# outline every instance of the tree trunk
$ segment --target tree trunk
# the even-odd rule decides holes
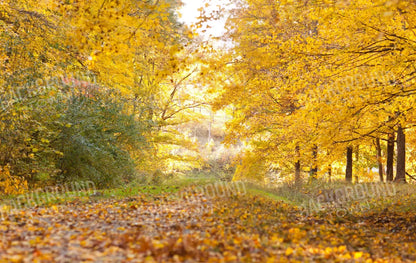
[[[313,148],[313,154],[312,152],[313,158],[313,162],[311,172],[311,177],[314,179],[316,179],[317,174],[318,170],[317,161],[318,147],[315,145]]]
[[[360,145],[357,145],[356,149],[355,150],[355,162],[356,166],[355,169],[355,173],[354,170],[354,164],[353,167],[353,174],[355,174],[355,183],[359,183],[358,179],[358,175],[361,173],[359,161],[360,155]]]
[[[388,135],[387,149],[387,153],[386,172],[386,181],[390,181],[389,182],[393,181],[393,174],[394,156],[394,147],[395,133],[393,132]]]
[[[347,182],[352,182],[352,177],[353,159],[353,147],[349,146],[351,147],[347,147],[347,157],[346,172],[346,176],[345,178]]]
[[[328,182],[331,183],[332,179],[332,166],[330,163],[328,166]]]
[[[380,182],[384,182],[384,173],[383,169],[384,169],[382,161],[382,154],[381,147],[380,138],[377,138],[376,141],[377,158],[379,173]]]
[[[405,183],[406,181],[406,145],[405,134],[403,129],[402,126],[398,126],[397,139],[397,153],[396,172],[396,176],[395,181],[397,182],[401,182]]]
[[[296,152],[296,160],[297,158],[295,165],[295,184],[299,186],[300,185],[302,184],[301,171],[300,155],[300,151],[299,146],[296,146],[295,150]]]

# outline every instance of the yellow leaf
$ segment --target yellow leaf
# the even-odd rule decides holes
[[[58,212],[58,207],[55,205],[54,204],[51,208],[56,212]]]
[[[353,255],[354,259],[358,259],[362,257],[363,256],[363,252],[354,252]]]
[[[293,254],[294,250],[294,249],[290,247],[288,248],[287,249],[285,253],[286,256],[289,256]]]
[[[342,253],[346,251],[346,246],[339,246],[338,248],[338,252]]]

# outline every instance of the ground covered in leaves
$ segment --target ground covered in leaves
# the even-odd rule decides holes
[[[414,262],[416,258],[416,214],[387,207],[379,211],[369,211],[362,213],[340,215],[335,210],[322,213],[309,214],[297,207],[280,201],[247,193],[238,193],[222,196],[206,196],[194,191],[192,187],[179,194],[161,194],[149,196],[140,193],[121,199],[79,198],[63,204],[46,207],[28,208],[7,214],[0,224],[0,262],[175,262],[368,262]]]

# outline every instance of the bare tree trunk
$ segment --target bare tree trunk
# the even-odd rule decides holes
[[[387,149],[387,153],[386,172],[386,181],[390,181],[389,182],[393,181],[393,174],[394,156],[394,149],[395,133],[393,132],[388,135]]]
[[[396,172],[396,176],[395,181],[397,182],[401,182],[405,183],[406,181],[406,145],[405,134],[403,129],[402,126],[398,126],[397,137],[397,153]]]
[[[349,146],[348,148],[347,146],[347,155],[346,172],[346,176],[345,178],[347,182],[352,182],[352,177],[353,159],[353,147]]]
[[[313,158],[313,162],[311,172],[311,177],[314,179],[316,179],[317,174],[318,170],[317,161],[318,147],[315,145],[313,148],[313,153],[312,151]]]
[[[383,164],[381,158],[382,158],[382,154],[381,147],[380,138],[377,138],[376,141],[377,158],[379,173],[380,182],[384,182],[384,173],[383,168],[384,170]]]
[[[330,163],[328,166],[328,182],[331,183],[332,179],[332,166]]]
[[[353,170],[354,175],[355,174],[355,183],[359,183],[358,175],[359,175],[361,171],[360,170],[359,157],[360,159],[360,145],[357,145],[356,149],[355,150],[355,162],[356,166],[355,173],[354,173],[354,169]],[[353,169],[354,167],[354,165],[353,164]]]
[[[296,146],[295,150],[296,152],[296,157],[297,159],[295,165],[295,184],[299,186],[300,185],[302,184],[301,171],[300,155],[300,151],[299,146]]]

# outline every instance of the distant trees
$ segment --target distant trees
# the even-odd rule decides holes
[[[229,137],[247,142],[247,150],[259,156],[264,163],[270,166],[278,166],[288,174],[294,174],[299,181],[299,170],[309,170],[312,176],[329,174],[327,167],[335,163],[346,165],[346,181],[352,181],[353,173],[359,174],[361,168],[353,163],[352,152],[358,144],[366,153],[359,155],[359,161],[370,167],[383,168],[382,161],[386,158],[386,181],[393,181],[394,144],[397,143],[396,181],[405,181],[406,150],[414,149],[414,144],[405,144],[405,133],[413,129],[416,78],[413,65],[416,55],[414,51],[416,40],[411,21],[416,19],[415,5],[414,1],[365,1],[321,3],[306,1],[293,1],[248,0],[238,2],[229,19],[227,37],[233,42],[234,48],[227,54],[220,54],[216,62],[211,62],[214,68],[222,67],[221,74],[216,75],[223,82],[214,105],[220,108],[233,107],[235,114],[228,127]],[[385,148],[383,140],[374,145],[374,139],[387,138],[387,156],[382,156]],[[252,176],[247,169],[247,177]]]

